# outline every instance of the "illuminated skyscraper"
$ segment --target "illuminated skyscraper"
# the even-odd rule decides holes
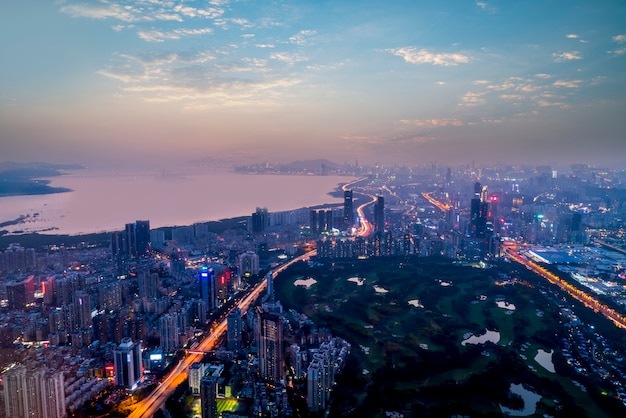
[[[129,388],[134,387],[142,376],[141,348],[140,343],[135,343],[129,338],[124,338],[119,345],[114,351],[114,359],[115,381],[118,386]]]
[[[354,226],[354,217],[353,198],[353,194],[352,190],[344,190],[343,218],[344,228],[348,229]]]
[[[228,316],[227,321],[227,346],[229,350],[233,351],[237,351],[241,349],[242,341],[242,321],[240,308],[236,307],[231,310]]]
[[[374,207],[374,217],[375,231],[380,232],[384,231],[385,227],[384,196],[378,196],[377,201]]]
[[[273,385],[280,383],[283,378],[283,364],[282,341],[283,330],[282,329],[282,320],[280,314],[272,312],[265,311],[260,306],[257,310],[257,330],[256,334],[258,346],[259,364],[259,370],[261,379],[267,383]]]

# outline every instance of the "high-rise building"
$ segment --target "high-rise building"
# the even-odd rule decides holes
[[[313,412],[323,411],[326,407],[326,389],[325,385],[326,377],[326,371],[322,363],[315,358],[310,364],[307,371],[307,404],[310,411]]]
[[[214,273],[212,269],[207,266],[203,266],[199,273],[199,278],[200,296],[201,300],[205,301],[207,309],[211,312],[217,308],[216,293]]]
[[[129,338],[123,338],[120,344],[114,351],[114,363],[115,381],[118,386],[128,388],[132,388],[135,386],[142,376],[141,346],[139,342],[134,342]]]
[[[200,384],[200,395],[202,418],[218,418],[217,405],[217,378],[211,375],[202,377]]]
[[[164,352],[169,353],[173,352],[180,347],[179,338],[178,314],[167,314],[159,318],[160,346]]]
[[[259,256],[255,252],[251,251],[247,251],[239,256],[239,273],[241,277],[248,277],[251,275],[257,275],[259,272]]]
[[[279,313],[271,312],[265,310],[260,307],[257,310],[257,330],[256,334],[258,347],[260,378],[270,385],[278,385],[283,379],[283,364],[282,341],[283,330],[282,327],[282,319]]]
[[[139,295],[140,298],[150,300],[156,298],[157,294],[158,274],[156,273],[151,273],[147,270],[140,270],[137,275]]]
[[[6,289],[9,309],[14,310],[23,309],[28,305],[34,303],[34,277],[30,275],[27,279],[19,281],[12,281],[6,284]]]
[[[374,221],[375,231],[380,232],[385,231],[385,217],[384,200],[384,196],[378,196],[376,203],[374,207]]]
[[[125,233],[124,240],[126,247],[126,255],[131,258],[137,257],[136,233],[135,224],[133,223],[129,223],[125,225]]]
[[[189,368],[188,373],[188,381],[189,387],[193,396],[200,396],[201,388],[201,381],[205,374],[206,369],[205,364],[200,362],[197,362],[192,364]]]
[[[344,193],[343,216],[343,223],[345,229],[349,229],[353,227],[355,222],[354,221],[353,193],[353,190],[345,190]]]
[[[148,254],[150,250],[150,224],[148,220],[137,220],[134,225],[135,229],[135,235],[136,255],[142,257]]]
[[[6,417],[21,418],[41,417],[46,418],[63,418],[67,417],[66,410],[63,373],[59,372],[53,373],[41,368],[31,368],[24,365],[17,365],[2,373],[2,382],[4,386],[4,400]]]
[[[228,350],[237,351],[241,349],[242,341],[242,321],[240,308],[236,307],[232,309],[227,318],[227,344]]]
[[[269,223],[270,217],[267,208],[261,208],[257,207],[255,212],[251,216],[251,229],[250,229],[253,234],[260,234],[264,233]]]

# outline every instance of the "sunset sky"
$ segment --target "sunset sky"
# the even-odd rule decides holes
[[[35,0],[1,0],[0,9],[0,160],[101,163],[110,161],[160,163],[206,159],[242,163],[323,158],[338,162],[418,164],[431,161],[459,163],[519,162],[617,164],[626,162],[626,4],[623,0],[441,1],[329,1]]]

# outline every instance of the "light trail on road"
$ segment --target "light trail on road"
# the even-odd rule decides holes
[[[189,352],[161,382],[153,392],[141,401],[136,404],[134,409],[128,418],[146,418],[151,417],[161,408],[169,396],[173,394],[177,386],[184,382],[187,378],[188,370],[193,363],[201,361],[205,354],[198,353],[209,351],[214,348],[219,339],[223,336],[227,329],[227,319],[222,319],[212,330],[198,345],[194,350],[198,352]],[[267,285],[266,280],[261,280],[250,292],[235,305],[244,313],[253,304],[265,289]],[[316,250],[312,250],[287,262],[272,271],[272,280],[280,273],[296,262],[307,260],[311,257],[317,254]]]

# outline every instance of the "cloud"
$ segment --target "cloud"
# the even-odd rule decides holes
[[[290,43],[291,43],[302,46],[311,44],[311,38],[317,34],[317,32],[313,30],[303,30],[298,33],[299,34],[294,35],[289,38]]]
[[[131,22],[137,20],[136,16],[131,12],[133,11],[132,7],[129,9],[122,7],[118,4],[100,5],[74,4],[69,4],[61,7],[60,12],[65,13],[75,18],[107,19],[111,18],[121,20],[127,22]]]
[[[275,45],[273,44],[269,44],[270,43],[266,44],[256,44],[255,46],[259,48],[275,48]]]
[[[387,49],[386,51],[402,58],[407,62],[413,64],[425,64],[425,63],[444,66],[455,66],[459,64],[469,63],[470,59],[469,56],[458,53],[439,53],[423,49],[418,50],[413,47],[401,47],[403,48]]]
[[[480,92],[476,93],[477,92],[467,92],[461,99],[461,105],[466,106],[477,106],[485,103],[486,102],[484,98],[483,99],[484,93]]]
[[[400,120],[400,123],[408,125],[426,128],[449,127],[458,127],[465,126],[465,122],[462,121],[456,118],[442,118],[440,119],[426,119],[404,120]]]
[[[476,85],[482,85],[489,84],[489,81],[487,80],[477,80],[473,81],[473,84]]]
[[[568,81],[562,80],[558,80],[553,83],[553,86],[557,87],[574,88],[578,88],[580,87],[580,83],[582,83],[582,80],[574,80]]]
[[[553,77],[549,74],[543,73],[538,73],[540,74],[535,74],[535,77],[538,78],[543,79],[547,79]]]
[[[552,55],[554,59],[554,62],[563,62],[582,59],[580,52],[576,51],[570,51],[572,52],[554,53]]]
[[[626,47],[622,47],[624,48],[620,48],[613,50],[607,52],[618,56],[626,53]]]
[[[614,42],[621,43],[626,43],[626,34],[621,34],[619,35],[613,36],[612,39]]]
[[[292,65],[298,62],[306,61],[309,59],[298,54],[293,54],[282,52],[271,53],[269,57],[272,59]]]
[[[446,82],[442,81],[437,81],[435,84],[439,86],[443,86],[447,84]]]
[[[476,6],[477,6],[483,10],[487,10],[488,6],[488,4],[484,2],[477,1],[476,3],[475,1]]]
[[[176,40],[180,39],[184,37],[193,36],[204,35],[213,33],[213,28],[199,28],[197,29],[178,29],[166,32],[155,30],[143,31],[139,31],[137,34],[140,38],[148,42],[155,42],[160,43],[166,40]]]
[[[566,38],[571,39],[578,39],[579,37],[579,35],[575,34],[565,34]]]

